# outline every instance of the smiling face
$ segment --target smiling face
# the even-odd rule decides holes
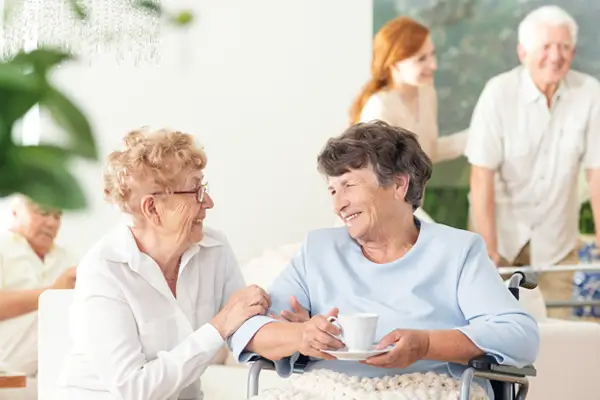
[[[61,225],[61,220],[62,212],[46,208],[40,206],[27,199],[22,198],[17,201],[13,207],[12,213],[15,221],[14,230],[26,239],[36,254],[43,258],[52,247]]]
[[[386,186],[381,186],[378,181],[377,176],[371,167],[351,170],[341,176],[328,178],[329,190],[333,201],[334,211],[345,224],[350,235],[355,239],[361,241],[371,240],[381,232],[385,230],[385,225],[390,221],[395,221],[400,209],[399,204],[406,204],[404,199],[408,182],[407,178],[402,178],[398,181]]]
[[[544,24],[540,24],[536,29],[535,39],[526,47],[519,43],[518,50],[518,54],[521,61],[530,72],[533,80],[537,85],[556,85],[563,79],[570,69],[575,53],[575,48],[571,34],[567,25],[561,25],[555,26]]]
[[[414,86],[432,85],[434,82],[434,73],[437,68],[437,62],[435,54],[435,47],[429,35],[421,47],[413,56],[398,62],[393,66],[391,71],[393,80],[396,85],[402,84],[406,84]]]
[[[200,242],[204,236],[203,225],[207,210],[213,207],[214,203],[210,195],[205,191],[202,203],[198,201],[198,189],[203,187],[203,171],[195,170],[180,173],[181,178],[174,186],[174,192],[187,192],[170,194],[164,193],[143,197],[141,207],[152,226],[160,232],[161,236],[170,238],[168,240],[178,244],[188,244]]]

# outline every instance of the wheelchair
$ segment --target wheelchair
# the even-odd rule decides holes
[[[537,373],[535,367],[531,365],[520,368],[498,364],[493,356],[486,355],[470,360],[468,368],[462,374],[460,385],[460,400],[470,400],[471,385],[474,378],[478,377],[490,380],[495,400],[525,400],[529,389],[528,377],[535,377]],[[258,356],[251,363],[247,384],[247,393],[246,398],[248,399],[259,394],[259,378],[262,370],[275,370],[274,362]],[[519,299],[519,288],[533,289],[537,287],[537,282],[534,276],[521,271],[516,271],[509,278],[508,289],[516,299]],[[307,356],[301,355],[293,367],[293,373],[303,373],[310,360]]]

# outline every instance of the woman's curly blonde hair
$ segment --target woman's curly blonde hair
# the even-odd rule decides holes
[[[207,162],[207,157],[202,147],[195,144],[193,136],[189,134],[165,129],[153,131],[146,128],[129,132],[124,139],[125,149],[121,151],[114,151],[108,155],[104,175],[104,193],[107,201],[117,206],[124,212],[132,214],[139,211],[139,202],[141,197],[152,192],[162,191],[167,192],[176,190],[174,186],[181,174],[189,171],[205,169]]]

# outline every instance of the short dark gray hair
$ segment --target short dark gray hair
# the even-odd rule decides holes
[[[358,123],[349,128],[339,136],[328,140],[324,148],[318,157],[318,168],[320,172],[329,177],[335,177],[340,176],[354,169],[359,169],[371,166],[374,171],[381,186],[387,186],[393,183],[398,175],[405,174],[409,176],[409,185],[406,196],[405,201],[412,205],[414,211],[421,206],[426,184],[432,174],[432,162],[420,145],[415,134],[404,128],[392,126],[380,120]]]

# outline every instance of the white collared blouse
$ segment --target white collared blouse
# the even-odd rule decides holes
[[[173,296],[159,267],[149,256],[139,250],[129,227],[122,225],[105,237],[88,252],[79,266],[70,319],[72,346],[60,383],[62,399],[83,398],[92,394],[94,399],[137,399],[150,400],[203,399],[199,378],[225,342],[210,322],[233,293],[245,286],[237,261],[224,235],[205,227],[205,235],[201,242],[190,247],[182,256],[177,287],[177,299]]]

